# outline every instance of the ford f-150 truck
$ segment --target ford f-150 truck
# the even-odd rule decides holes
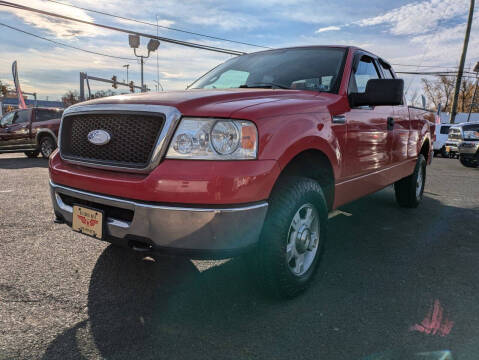
[[[29,157],[35,158],[41,153],[43,157],[48,158],[57,146],[57,138],[63,110],[56,108],[43,108],[38,107],[34,108],[15,110],[8,113],[1,118],[0,123],[0,153],[9,152],[23,152]]]
[[[434,120],[433,113],[406,107],[403,94],[403,84],[386,61],[366,51],[355,47],[313,46],[271,50],[235,57],[218,66],[191,85],[188,90],[118,96],[89,101],[67,108],[62,118],[59,149],[50,158],[50,186],[56,221],[66,223],[76,231],[139,251],[180,254],[195,258],[224,258],[243,253],[266,289],[279,296],[290,297],[304,290],[311,281],[326,241],[328,213],[342,205],[393,184],[399,206],[415,208],[422,199],[426,175],[426,164],[431,161]]]

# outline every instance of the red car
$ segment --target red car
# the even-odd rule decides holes
[[[41,108],[37,107],[35,108],[16,110],[12,111],[3,116],[0,121],[0,153],[23,152],[29,157],[36,157],[41,153],[43,157],[48,158],[57,146],[57,138],[63,110],[56,108]]]
[[[139,251],[180,254],[195,258],[221,258],[246,253],[266,288],[278,296],[291,297],[305,289],[313,276],[326,240],[328,213],[342,205],[393,184],[399,206],[416,208],[422,199],[426,174],[426,164],[431,161],[434,113],[406,107],[403,95],[403,84],[386,61],[358,47],[300,47],[265,51],[233,58],[212,70],[195,82],[189,90],[118,96],[81,103],[66,110],[62,120],[59,150],[50,159],[51,194],[57,221],[66,223],[82,233]]]

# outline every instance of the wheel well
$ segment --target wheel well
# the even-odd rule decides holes
[[[44,131],[40,133],[39,133],[37,137],[38,140],[37,141],[38,145],[40,145],[42,139],[46,137],[50,137],[54,142],[56,146],[56,142],[54,138],[49,132]]]
[[[286,176],[300,176],[314,179],[318,181],[321,186],[324,193],[329,210],[331,210],[334,202],[334,171],[328,158],[322,151],[312,149],[311,150],[307,150],[295,156],[282,171],[279,178]]]
[[[426,139],[423,145],[422,146],[420,153],[421,154],[425,157],[426,161],[428,161],[430,145],[429,143],[429,139]]]

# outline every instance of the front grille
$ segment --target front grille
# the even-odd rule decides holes
[[[106,217],[124,221],[129,222],[133,221],[134,214],[134,210],[125,209],[107,205],[101,204],[94,202],[77,198],[68,195],[62,194],[58,194],[64,203],[70,206],[77,205],[81,205],[92,208],[104,211]]]
[[[157,140],[165,121],[164,116],[160,114],[90,113],[85,114],[71,115],[64,117],[62,125],[61,142],[61,153],[63,158],[67,159],[96,164],[136,168],[145,168],[149,163]],[[87,136],[92,130],[106,130],[112,138],[106,145],[96,145],[89,142]]]

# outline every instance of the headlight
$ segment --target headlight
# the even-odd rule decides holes
[[[240,160],[255,159],[257,155],[257,146],[258,140],[256,125],[250,121],[242,120],[199,118],[183,118],[180,123],[174,135],[169,147],[166,157],[176,159],[228,160]]]

